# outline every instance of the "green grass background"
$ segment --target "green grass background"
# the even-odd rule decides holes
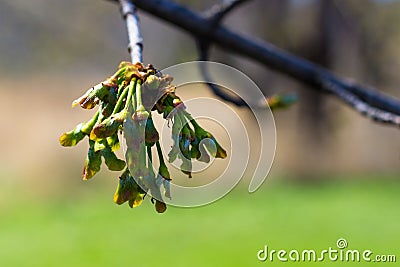
[[[243,185],[215,203],[203,207],[189,209],[169,207],[165,214],[157,214],[147,200],[140,208],[130,209],[127,205],[117,206],[112,201],[113,189],[100,181],[75,188],[59,188],[41,196],[30,193],[31,188],[3,184],[0,190],[2,198],[0,228],[0,266],[69,266],[101,267],[106,266],[284,266],[289,264],[275,261],[258,262],[256,253],[266,245],[273,249],[299,250],[308,249],[323,250],[335,246],[337,238],[345,238],[349,244],[349,249],[371,250],[376,254],[396,254],[399,262],[400,236],[400,182],[386,177],[385,179],[346,180],[326,179],[330,182],[302,183],[277,179],[266,182],[258,192],[249,195]],[[322,263],[290,263],[299,266],[397,266],[398,263],[337,263],[326,260]]]

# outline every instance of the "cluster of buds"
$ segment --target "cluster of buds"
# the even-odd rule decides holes
[[[167,115],[173,117],[172,135],[173,145],[171,150],[168,155],[170,163],[173,163],[178,157],[182,162],[180,168],[182,172],[186,174],[191,178],[192,164],[192,158],[202,162],[209,163],[210,161],[210,154],[215,158],[226,158],[227,154],[225,150],[221,147],[212,134],[202,128],[185,109],[185,107],[178,97],[172,102],[175,109]]]
[[[89,89],[84,95],[73,102],[73,107],[79,105],[85,109],[93,109],[98,105],[98,109],[92,119],[85,123],[80,123],[71,131],[63,134],[59,139],[61,146],[74,146],[87,136],[89,141],[89,148],[82,175],[84,180],[90,179],[99,172],[103,158],[108,169],[112,171],[122,171],[114,198],[114,203],[121,204],[128,202],[130,207],[135,207],[141,204],[145,196],[149,193],[157,211],[161,213],[166,210],[165,198],[171,198],[170,189],[170,176],[159,141],[159,135],[152,119],[152,111],[162,114],[164,119],[172,121],[172,136],[174,143],[169,154],[169,162],[172,163],[178,156],[182,161],[181,170],[191,178],[191,160],[195,159],[205,162],[209,161],[210,157],[207,151],[214,157],[225,158],[227,154],[211,134],[199,126],[187,111],[182,101],[175,93],[175,86],[171,85],[172,77],[160,73],[151,65],[145,66],[140,63],[121,62],[117,72],[106,80]],[[120,147],[120,132],[124,136],[126,145],[125,160],[118,158],[115,153]],[[157,175],[153,168],[153,146],[157,152],[159,164]]]

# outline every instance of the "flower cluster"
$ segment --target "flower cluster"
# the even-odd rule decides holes
[[[175,87],[171,83],[173,78],[156,71],[152,65],[145,66],[140,63],[121,62],[117,72],[104,81],[91,88],[82,96],[73,102],[73,106],[79,105],[85,109],[93,109],[98,105],[98,109],[92,119],[87,122],[78,124],[72,131],[63,134],[59,139],[61,146],[74,146],[87,136],[89,141],[89,147],[82,175],[84,180],[92,178],[100,169],[103,157],[107,168],[112,171],[122,171],[114,198],[114,203],[121,204],[128,202],[130,207],[139,206],[148,192],[152,196],[151,200],[155,205],[156,210],[161,213],[166,210],[166,205],[163,201],[164,197],[171,198],[170,189],[170,176],[159,141],[159,135],[152,119],[152,111],[162,114],[164,119],[172,121],[172,136],[174,143],[168,155],[170,164],[178,158],[182,160],[181,171],[191,177],[191,160],[195,159],[205,162],[210,160],[210,153],[213,157],[224,158],[228,155],[211,134],[199,126],[187,111],[182,101],[175,93]],[[118,158],[115,153],[120,147],[119,137],[122,132],[126,142],[125,160]],[[153,148],[155,146],[159,161],[158,171],[156,175],[153,168]]]

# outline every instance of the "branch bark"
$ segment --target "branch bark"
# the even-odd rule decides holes
[[[141,33],[139,21],[139,17],[137,15],[136,8],[133,2],[129,0],[119,0],[120,5],[121,9],[121,13],[126,23],[128,34],[128,51],[131,57],[131,61],[134,63],[139,62],[143,62],[142,52],[143,50],[143,39]]]
[[[311,86],[313,88],[325,92],[331,93],[335,95],[344,102],[362,114],[370,116],[374,120],[390,123],[394,125],[400,125],[400,101],[393,97],[389,96],[374,89],[348,81],[335,75],[329,71],[303,59],[282,50],[267,42],[252,39],[238,34],[220,25],[215,26],[215,23],[204,16],[198,14],[185,7],[173,2],[165,0],[125,0],[133,3],[139,8],[151,14],[184,30],[190,34],[196,39],[201,38],[220,46],[227,50],[252,59],[270,68],[275,71],[282,73]],[[358,105],[350,104],[355,102],[362,103],[363,109]],[[355,101],[349,101],[350,98]]]
[[[210,18],[216,23],[220,22],[226,15],[239,6],[244,3],[250,1],[248,0],[226,0],[212,6],[211,9],[204,13],[206,17]]]
[[[228,14],[236,8],[242,4],[250,0],[230,0],[228,1],[223,1],[212,6],[209,10],[204,13],[205,17],[214,24],[214,27],[217,27]],[[219,97],[223,100],[231,103],[237,106],[242,107],[249,107],[245,101],[239,97],[231,95],[226,93],[217,85],[211,82],[206,83],[210,89],[215,95]],[[208,61],[209,59],[210,41],[209,43],[208,39],[197,38],[197,45],[199,57],[198,60],[201,61]],[[200,64],[200,69],[201,75],[205,78],[203,80],[212,81],[211,76],[205,64]]]

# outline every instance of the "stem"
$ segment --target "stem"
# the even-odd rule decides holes
[[[159,159],[160,165],[165,165],[165,163],[161,147],[159,141],[156,142],[157,151]]]
[[[144,110],[145,110],[144,106],[142,102],[142,89],[141,84],[139,81],[136,85],[136,96],[137,106],[137,110],[143,111]]]
[[[117,97],[117,99],[119,99],[123,92],[125,88],[124,82],[121,82],[121,83],[118,88]]]
[[[143,62],[142,54],[143,46],[143,39],[141,33],[139,19],[136,12],[136,8],[132,1],[126,0],[119,0],[121,8],[121,13],[126,23],[128,34],[128,50],[130,54],[132,63]]]
[[[128,112],[131,109],[132,105],[133,98],[134,94],[134,89],[136,86],[136,85],[138,82],[137,78],[133,78],[130,83],[129,86],[129,90],[127,96],[126,104],[125,107]]]
[[[141,176],[146,176],[147,174],[147,169],[146,162],[147,164],[146,155],[146,151],[145,147],[144,142],[140,144],[139,159],[139,171]]]
[[[84,133],[89,135],[90,133],[90,132],[96,123],[99,117],[100,113],[100,108],[99,108],[96,113],[92,118],[90,121],[86,122],[84,126],[82,127],[81,131]]]
[[[118,77],[121,73],[125,71],[125,68],[122,68],[118,69],[116,73],[113,73],[115,74],[111,76],[108,80],[115,81],[113,80],[118,79]]]
[[[148,158],[150,161],[149,163],[151,164],[152,160],[152,151],[150,146],[146,146]]]
[[[183,115],[182,116],[186,117],[191,123],[195,129],[195,131],[198,130],[202,129],[202,128],[195,120],[191,115],[191,114],[185,111],[182,111]]]
[[[149,172],[151,176],[154,176],[154,173],[152,163],[153,158],[152,157],[152,148],[150,146],[146,146],[148,159],[147,162],[148,167],[147,165],[147,167]]]
[[[128,93],[130,86],[126,87],[125,87],[120,97],[119,98],[117,103],[116,104],[112,113],[113,114],[117,113],[120,109],[124,99]]]

